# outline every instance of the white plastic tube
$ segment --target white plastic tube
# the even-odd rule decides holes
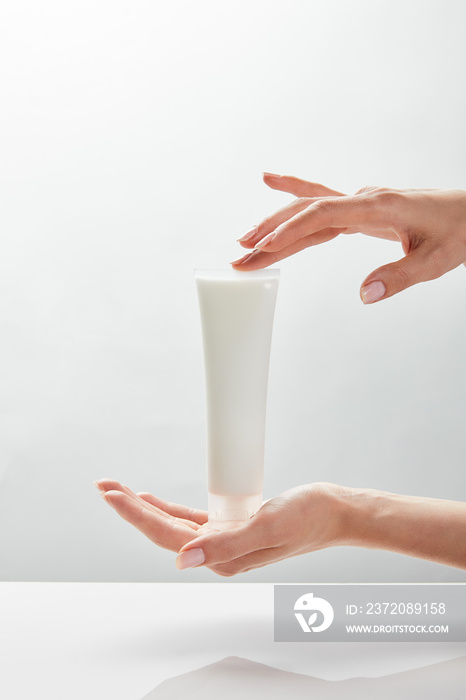
[[[248,520],[262,506],[267,387],[273,321],[280,271],[273,269],[250,272],[240,272],[232,270],[195,270],[202,325],[206,386],[208,466],[208,500],[209,526],[218,529],[236,527]]]

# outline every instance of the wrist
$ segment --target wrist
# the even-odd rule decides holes
[[[321,534],[326,546],[352,546],[395,550],[404,549],[403,542],[404,537],[412,538],[412,531],[406,531],[406,513],[412,509],[415,502],[421,499],[372,489],[360,489],[347,487],[331,483],[321,482],[309,485],[310,502],[314,503],[317,496],[324,515],[325,525]]]
[[[307,486],[307,500],[302,517],[308,519],[310,511],[313,514],[309,521],[311,532],[310,539],[313,543],[313,549],[347,545],[364,546],[363,526],[367,504],[363,505],[363,491],[327,482],[317,482]],[[316,533],[315,522],[316,517],[321,523]]]
[[[390,526],[391,515],[394,507],[392,500],[397,498],[396,494],[370,489],[347,488],[344,493],[341,508],[341,519],[342,527],[340,541],[341,545],[375,548],[390,549],[389,542],[391,533]]]
[[[293,504],[299,524],[308,523],[306,547],[299,550],[303,553],[333,546],[354,546],[392,551],[466,569],[466,503],[439,499],[404,495],[370,489],[357,489],[324,482],[320,482],[301,487],[289,493],[298,498]],[[304,533],[299,527],[301,541]]]
[[[341,512],[342,534],[339,544],[362,547],[381,549],[426,559],[448,565],[466,568],[466,542],[464,536],[466,524],[466,503],[398,494],[370,489],[346,489]]]

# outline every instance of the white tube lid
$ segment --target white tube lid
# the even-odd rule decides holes
[[[243,496],[222,496],[208,492],[208,518],[209,526],[216,530],[232,529],[246,523],[262,506],[262,493]]]

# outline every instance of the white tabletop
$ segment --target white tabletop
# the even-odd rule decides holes
[[[237,656],[285,670],[335,680],[360,676],[380,676],[466,655],[466,643],[274,643],[273,638],[273,584],[237,584],[226,582],[213,584],[141,583],[0,583],[0,697],[10,700],[27,700],[40,697],[49,700],[101,700],[138,700],[164,680],[221,660],[229,656]]]

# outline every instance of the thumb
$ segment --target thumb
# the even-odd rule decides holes
[[[262,528],[256,526],[252,517],[247,523],[231,530],[215,531],[207,531],[191,540],[180,549],[175,565],[180,569],[189,568],[202,564],[210,566],[230,562],[254,551],[260,547],[261,535]]]
[[[361,285],[360,296],[364,304],[370,304],[394,295],[417,283],[440,276],[445,270],[440,271],[434,255],[431,259],[420,246],[398,261],[383,266],[369,274]]]

